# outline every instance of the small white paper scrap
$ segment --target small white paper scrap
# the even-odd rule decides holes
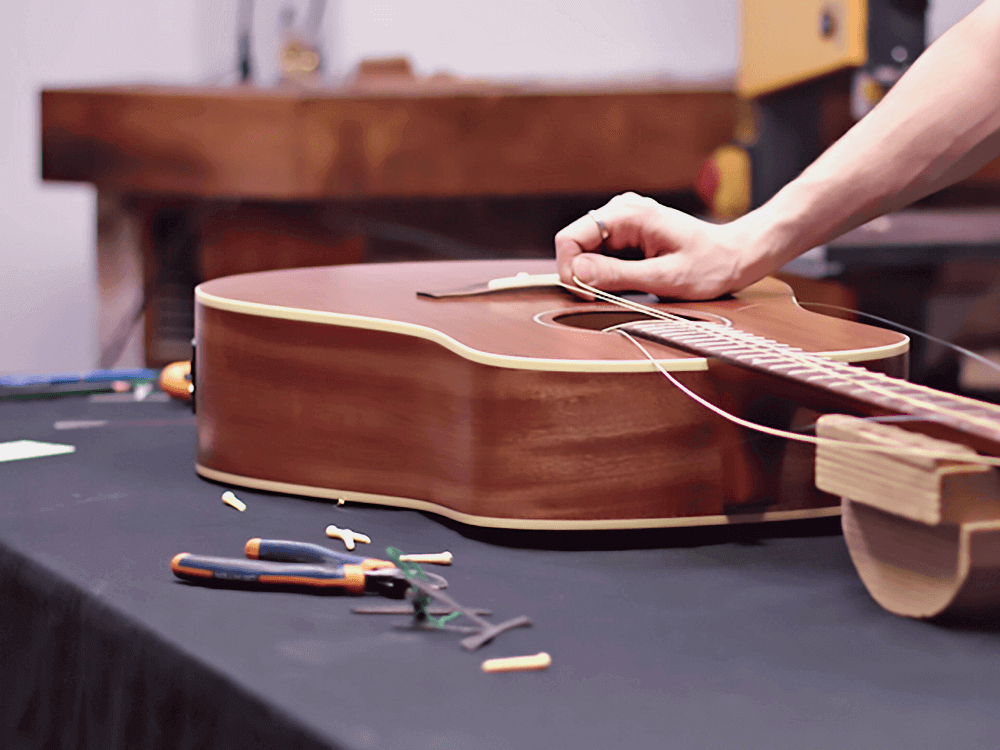
[[[70,453],[75,452],[75,446],[62,444],[41,442],[30,440],[17,440],[0,443],[0,462],[3,462]]]

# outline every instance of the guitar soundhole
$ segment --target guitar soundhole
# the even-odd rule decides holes
[[[572,328],[595,331],[601,331],[611,327],[642,320],[649,320],[649,317],[640,313],[610,307],[605,309],[581,308],[575,308],[552,311],[536,316],[537,321],[544,324],[566,326]],[[669,309],[670,313],[690,321],[705,321],[728,324],[726,320],[719,316],[708,314],[691,314],[675,309]]]
[[[625,311],[593,311],[595,312],[569,313],[555,316],[552,321],[558,324],[576,328],[599,331],[611,327],[640,320],[650,319],[646,315]]]

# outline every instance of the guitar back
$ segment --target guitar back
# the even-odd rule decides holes
[[[416,292],[456,288],[522,273],[552,273],[551,261],[470,261],[299,269],[229,277],[201,284],[196,293],[196,404],[198,419],[198,472],[211,479],[275,491],[395,505],[432,511],[466,523],[496,527],[562,529],[650,527],[764,520],[835,514],[838,500],[813,489],[810,449],[747,433],[705,410],[666,381],[644,354],[623,337],[598,330],[631,319],[631,314],[602,304],[582,302],[559,288],[511,290],[477,296],[428,299]],[[901,335],[801,310],[785,285],[769,278],[732,297],[711,302],[661,304],[662,308],[697,319],[715,321],[892,374],[903,374],[907,340]],[[688,386],[726,409],[755,420],[786,427],[811,421],[815,414],[786,399],[778,382],[652,343],[648,351]]]

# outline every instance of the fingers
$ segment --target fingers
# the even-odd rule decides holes
[[[586,284],[607,291],[639,290],[677,299],[706,299],[730,291],[741,277],[741,249],[745,243],[733,240],[722,226],[712,225],[676,210],[665,207],[649,198],[627,193],[614,198],[595,212],[598,220],[608,229],[608,237],[602,244],[600,224],[591,216],[583,216],[558,233],[555,242],[560,279],[571,287],[574,276]],[[641,249],[646,260],[622,260],[601,254],[602,247],[617,250],[631,247]]]
[[[651,282],[656,266],[641,265],[633,268],[634,261],[625,263],[598,254],[602,249],[619,250],[630,248],[641,249],[647,259],[672,253],[678,248],[689,217],[659,204],[655,200],[632,193],[625,193],[614,197],[602,207],[578,219],[557,234],[555,240],[557,263],[561,281],[572,286],[574,275],[585,283],[611,291],[640,288]],[[580,294],[589,299],[590,295]]]
[[[606,247],[617,250],[632,247],[643,248],[648,257],[656,252],[643,247],[642,234],[649,215],[657,210],[666,211],[664,207],[652,200],[633,193],[625,193],[614,197],[604,206],[581,217],[559,232],[555,238],[556,259],[561,280],[567,284],[572,284],[572,266],[576,259],[586,253],[597,253]]]
[[[747,279],[746,283],[734,282],[737,277],[729,260],[724,257],[712,258],[683,250],[644,260],[624,260],[592,253],[582,254],[575,258],[570,271],[583,283],[602,290],[613,292],[636,290],[651,293],[664,298],[684,300],[696,300],[711,299],[751,283],[759,277]]]
[[[572,223],[555,235],[555,245],[557,265],[561,281],[567,284],[572,284],[572,262],[583,253],[587,253],[599,251],[603,244],[599,226],[589,215],[585,215]]]
[[[628,261],[602,255],[589,253],[580,255],[574,258],[571,267],[571,273],[582,282],[590,286],[611,292],[631,290],[640,290],[673,297],[674,288],[670,281],[670,265],[667,258],[659,258],[636,261]]]

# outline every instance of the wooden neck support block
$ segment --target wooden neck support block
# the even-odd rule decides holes
[[[822,443],[816,453],[816,487],[842,497],[842,525],[850,554],[861,579],[875,600],[889,612],[908,617],[929,618],[945,613],[978,614],[1000,604],[1000,480],[996,469],[959,460],[865,451]],[[958,455],[976,456],[969,448],[890,426],[841,415],[825,415],[817,424],[817,436],[854,443],[913,448]]]

